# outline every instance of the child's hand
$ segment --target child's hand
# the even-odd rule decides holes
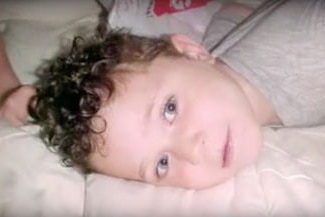
[[[28,115],[28,108],[29,100],[30,100],[32,96],[34,96],[36,91],[34,87],[30,85],[22,85],[9,94],[3,101],[3,102],[0,106],[0,119],[3,119],[9,122],[15,126],[20,126],[26,123]]]

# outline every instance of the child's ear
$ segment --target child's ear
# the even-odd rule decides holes
[[[196,42],[187,37],[187,36],[179,34],[172,34],[174,35],[170,35],[170,39],[175,48],[181,53],[191,59],[205,61],[212,64],[215,62],[215,58],[202,46]]]

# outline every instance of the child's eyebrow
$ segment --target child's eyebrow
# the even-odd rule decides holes
[[[146,124],[149,120],[151,116],[152,118],[153,113],[157,98],[157,94],[153,95],[155,96],[149,98],[148,100],[148,104],[147,102],[145,106],[145,111],[143,117],[143,124]]]
[[[147,180],[146,171],[147,167],[145,163],[145,161],[143,161],[140,163],[139,172],[140,181],[145,181]]]
[[[145,110],[144,116],[144,120],[146,123],[151,116],[152,116],[154,105],[154,100],[150,100],[148,104],[146,105]]]

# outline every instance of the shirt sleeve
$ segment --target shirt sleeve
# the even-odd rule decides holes
[[[205,32],[204,36],[202,40],[202,44],[207,50],[211,50],[214,46],[226,36],[228,32],[235,28],[238,24],[244,20],[245,16],[241,13],[237,13],[233,11],[227,10],[221,10],[216,13],[215,13],[210,22]],[[216,57],[225,50],[223,49],[224,50],[219,50],[213,51],[213,55]]]

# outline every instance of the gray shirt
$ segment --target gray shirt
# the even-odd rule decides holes
[[[240,28],[235,31],[218,47],[211,52],[239,73],[261,91],[271,102],[284,125],[289,126],[308,126],[325,124],[325,0],[282,0],[274,1],[270,0],[275,3],[260,11],[259,15],[245,23]],[[203,44],[208,48],[212,48],[213,31],[206,35]],[[220,20],[211,23],[210,28],[218,29],[216,25],[221,22],[225,22]],[[222,33],[216,34],[215,42],[219,40],[226,33],[221,31]],[[232,27],[228,26],[224,26],[227,31]],[[221,18],[217,16],[214,18]]]

